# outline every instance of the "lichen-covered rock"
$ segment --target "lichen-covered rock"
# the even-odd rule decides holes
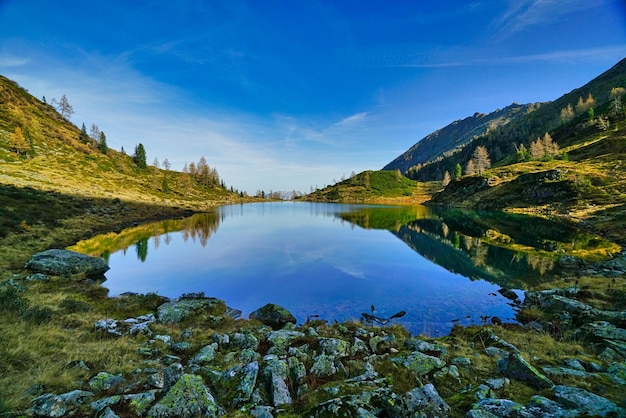
[[[202,347],[200,351],[188,362],[191,364],[204,365],[209,363],[214,360],[218,347],[218,343],[212,343],[208,345],[203,347]]]
[[[451,412],[449,405],[440,396],[433,384],[429,383],[420,388],[416,388],[402,395],[401,400],[396,410],[399,416],[406,416],[424,418],[432,418],[449,417]]]
[[[474,417],[504,417],[527,418],[537,418],[537,416],[525,406],[516,402],[506,399],[501,399],[487,398],[481,400],[476,404],[473,407],[472,411],[483,411],[489,415],[466,415],[467,418],[469,416]]]
[[[276,330],[281,328],[288,323],[296,323],[295,317],[286,309],[278,305],[272,304],[270,303],[252,312],[249,316],[250,319],[257,320],[264,324],[269,326]]]
[[[500,359],[497,364],[499,371],[506,376],[512,378],[525,382],[538,389],[547,388],[554,386],[553,382],[544,375],[540,373],[537,369],[525,360],[522,356],[517,353],[509,353],[508,355]]]
[[[202,314],[207,314],[215,316],[223,315],[227,309],[224,301],[214,298],[204,297],[206,298],[184,299],[179,299],[167,302],[158,307],[157,316],[159,322],[169,324],[177,324],[192,316]]]
[[[164,397],[148,411],[148,417],[161,418],[178,417],[182,418],[202,416],[211,417],[218,417],[218,406],[205,384],[199,375],[184,374],[170,389]]]
[[[78,408],[80,406],[89,402],[94,395],[92,392],[77,390],[75,390],[61,395],[50,394],[50,393],[42,395],[32,400],[29,410],[30,413],[35,416],[55,418],[53,417],[62,417]]]
[[[371,390],[367,390],[354,394],[341,396],[319,404],[314,407],[303,416],[321,418],[350,417],[356,417],[367,418],[379,416],[394,416],[392,411],[388,411],[390,405],[394,405],[398,400],[388,387],[384,387]],[[391,412],[391,414],[386,413]]]
[[[236,366],[223,373],[220,380],[220,385],[228,396],[227,402],[232,406],[236,406],[244,404],[250,401],[253,392],[255,388],[259,371],[259,365],[257,361],[253,361],[245,366]]]
[[[125,395],[123,400],[127,401],[127,407],[138,416],[143,416],[148,410],[156,398],[156,391],[152,390],[150,391],[141,393]]]
[[[437,344],[425,341],[418,338],[410,338],[405,341],[405,346],[409,349],[415,351],[419,351],[426,354],[433,355],[442,359],[446,356],[447,350],[444,346]]]
[[[274,406],[284,405],[288,405],[292,403],[292,399],[286,382],[288,378],[288,368],[287,361],[279,359],[276,355],[268,355],[264,357],[265,365],[263,372],[263,376],[265,380]]]
[[[393,362],[399,364],[416,373],[420,376],[424,376],[427,375],[433,371],[443,368],[445,366],[445,362],[438,358],[424,354],[418,351],[415,351],[406,356],[397,356],[392,359]]]
[[[305,337],[303,336],[305,335],[301,332],[293,330],[282,329],[280,330],[273,331],[267,334],[267,340],[272,346],[268,351],[269,354],[286,354],[292,342],[297,339]]]
[[[348,342],[341,339],[333,338],[318,338],[318,344],[321,351],[324,354],[337,357],[344,357],[349,354],[350,346]]]
[[[34,254],[24,267],[36,272],[58,276],[68,276],[80,274],[91,276],[101,275],[108,271],[109,267],[103,259],[98,257],[94,257],[72,251],[57,249],[52,249],[40,253]]]
[[[601,342],[605,339],[622,341],[626,341],[626,329],[619,328],[606,321],[595,321],[597,322],[587,323],[574,332],[573,337],[592,342]]]
[[[307,376],[305,365],[295,357],[288,357],[288,364],[289,374],[290,378],[293,383],[294,390],[296,397],[300,397],[308,390],[308,386],[306,382],[306,374]]]
[[[255,350],[258,348],[259,342],[258,338],[254,334],[250,332],[236,332],[230,336],[230,343],[233,347],[241,349],[248,349]]]
[[[320,354],[320,355],[316,357],[312,366],[310,372],[316,376],[325,377],[334,375],[338,370],[335,364],[335,357],[324,354]]]
[[[112,411],[108,406],[107,408],[103,410],[100,414],[97,415],[97,418],[119,418],[119,416]]]
[[[605,398],[583,389],[560,385],[558,385],[553,388],[554,395],[557,401],[563,405],[571,408],[590,416],[626,416],[626,410],[617,406],[616,404]]]
[[[121,386],[125,382],[124,378],[120,375],[115,375],[105,372],[101,372],[89,380],[88,384],[90,389],[95,392],[98,393],[109,391],[112,391]]]

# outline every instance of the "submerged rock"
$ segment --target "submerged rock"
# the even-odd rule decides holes
[[[79,274],[84,274],[88,276],[103,275],[109,268],[104,259],[66,250],[56,249],[52,249],[40,253],[34,254],[24,267],[36,272],[58,276],[69,276]]]
[[[249,316],[250,319],[258,320],[258,321],[275,329],[279,329],[288,323],[296,323],[295,317],[287,310],[281,306],[269,303],[252,312]]]

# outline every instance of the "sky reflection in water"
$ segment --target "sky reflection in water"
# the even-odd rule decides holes
[[[435,335],[448,333],[456,318],[460,324],[481,323],[480,315],[500,317],[505,321],[514,319],[514,311],[497,291],[500,287],[479,278],[472,280],[448,270],[426,259],[391,232],[384,229],[365,229],[343,219],[339,216],[364,207],[360,206],[285,202],[239,205],[220,208],[216,214],[204,215],[204,240],[193,229],[174,231],[141,240],[143,245],[132,244],[128,249],[110,254],[108,261],[111,268],[103,285],[115,296],[128,291],[140,293],[154,292],[173,298],[185,293],[198,292],[225,300],[229,306],[242,310],[245,318],[252,311],[270,302],[283,306],[293,313],[301,324],[311,313],[330,321],[358,320],[363,312],[369,313],[371,304],[375,305],[377,316],[388,317],[403,309],[408,314],[397,321],[416,333]],[[429,211],[424,208],[403,208],[402,213],[414,218],[422,217]]]

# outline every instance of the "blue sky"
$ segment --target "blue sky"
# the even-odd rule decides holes
[[[106,134],[110,147],[132,151],[138,142],[145,144],[149,161],[168,159],[176,170],[204,155],[228,184],[254,194],[258,189],[310,191],[311,186],[321,187],[353,172],[381,168],[426,135],[456,120],[481,112],[487,113],[511,104],[553,100],[599,75],[626,56],[626,1],[614,0],[339,1],[210,1],[198,0],[142,1],[0,0],[0,74],[10,77],[38,97],[57,98],[65,94],[76,111],[71,119],[76,125],[96,123]]]

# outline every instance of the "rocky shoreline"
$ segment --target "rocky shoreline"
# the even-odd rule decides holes
[[[626,374],[626,312],[597,309],[579,300],[590,295],[576,284],[570,288],[527,292],[524,302],[518,302],[520,310],[542,313],[522,326],[455,327],[449,336],[434,339],[412,336],[400,326],[381,327],[357,322],[331,324],[318,320],[296,325],[293,316],[278,306],[268,305],[251,314],[249,320],[237,320],[235,329],[220,332],[220,324],[235,320],[240,312],[227,307],[225,301],[194,294],[160,304],[154,311],[136,317],[102,318],[94,323],[93,332],[107,339],[131,338],[144,360],[131,374],[120,374],[117,370],[92,370],[86,357],[71,366],[85,369],[90,377],[73,390],[63,393],[47,393],[44,388],[33,388],[27,416],[48,417],[75,416],[118,417],[136,416],[145,417],[248,416],[265,418],[284,416],[327,417],[343,416],[350,417],[539,417],[626,416]],[[552,365],[528,349],[532,337],[544,338],[547,334],[585,347],[583,351],[552,356],[560,361]],[[24,279],[45,281],[53,274],[90,276],[91,271],[72,266],[66,273],[59,273],[58,257],[52,271],[34,261],[49,257],[34,256],[28,266],[35,273]],[[615,274],[607,282],[624,280],[623,258],[609,265]],[[90,268],[101,271],[104,266],[80,256]],[[523,336],[508,342],[502,335]],[[199,317],[204,327],[192,326]],[[595,266],[598,271],[608,266]]]

